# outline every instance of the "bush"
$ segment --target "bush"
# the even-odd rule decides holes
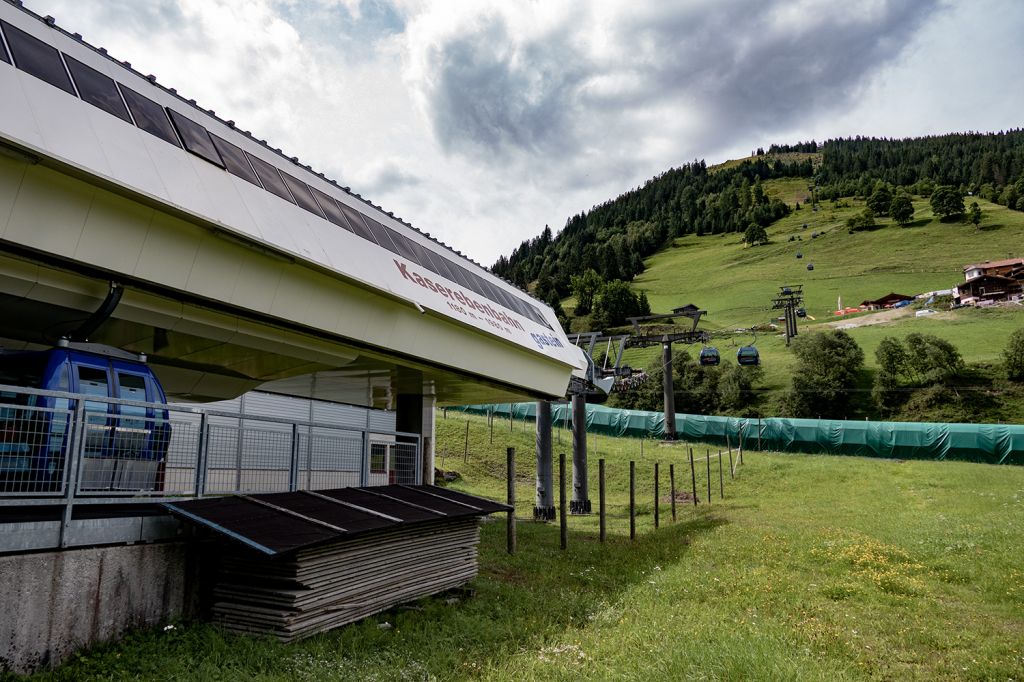
[[[786,396],[785,403],[788,411],[797,416],[843,416],[850,400],[850,392],[863,365],[864,354],[852,337],[841,329],[798,336],[793,345],[793,350],[797,360],[791,391]]]
[[[744,242],[752,246],[763,244],[767,244],[769,240],[767,233],[764,227],[756,223],[751,223],[746,230],[743,238]]]
[[[910,395],[916,405],[929,405],[947,398],[954,380],[965,372],[965,364],[958,350],[950,342],[932,335],[911,333],[902,341],[894,337],[884,337],[876,350],[876,360],[879,368],[874,377],[872,396],[876,404],[883,410],[894,409]],[[908,388],[927,388],[927,401],[919,392],[911,392]]]
[[[1003,352],[1004,364],[1006,370],[1007,378],[1013,381],[1024,381],[1024,327],[1011,334],[1006,347]]]
[[[852,217],[847,220],[847,225],[851,232],[853,231],[871,229],[875,227],[875,214],[871,208],[865,208],[862,212]]]

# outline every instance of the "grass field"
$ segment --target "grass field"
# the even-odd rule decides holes
[[[769,310],[780,285],[803,284],[808,318],[800,320],[800,330],[813,331],[837,320],[833,313],[841,297],[844,306],[855,306],[893,291],[910,295],[950,288],[963,279],[964,264],[1024,255],[1024,214],[978,198],[985,215],[979,229],[960,223],[943,223],[934,218],[927,200],[917,197],[913,224],[901,229],[886,218],[879,219],[879,230],[849,234],[845,220],[865,208],[863,202],[851,199],[822,203],[818,212],[804,207],[769,227],[770,244],[748,248],[741,243],[741,235],[685,236],[646,261],[647,269],[634,280],[633,289],[645,290],[655,313],[692,302],[709,312],[700,325],[714,334],[713,342],[731,363],[737,348],[756,339],[743,329],[776,320],[777,312]],[[915,331],[939,336],[953,342],[968,363],[987,365],[993,377],[1010,333],[1024,326],[1024,306],[983,310],[961,309],[933,318],[916,318],[912,315],[886,324],[859,327],[847,330],[865,352],[867,368],[875,367],[874,352],[883,336],[903,337]],[[763,407],[766,414],[775,414],[778,396],[789,387],[795,360],[779,333],[756,336],[765,374],[761,390],[766,397]],[[766,181],[766,192],[790,203],[807,198],[807,179]],[[658,356],[659,348],[628,350],[623,362],[643,369]],[[1024,420],[1024,401],[1015,401],[992,415],[991,420]],[[852,416],[865,416],[861,404]],[[571,299],[562,305],[571,310]],[[694,357],[699,349],[688,349]]]
[[[985,216],[978,232],[970,225],[935,221],[926,200],[916,198],[914,222],[908,228],[899,228],[886,219],[879,219],[880,230],[848,234],[846,219],[863,209],[863,202],[845,198],[848,207],[835,208],[827,201],[817,213],[805,207],[769,227],[770,244],[746,249],[737,234],[698,237],[691,235],[676,239],[672,247],[648,259],[646,270],[634,280],[634,288],[646,290],[653,310],[662,312],[691,301],[709,311],[708,324],[721,328],[748,327],[768,320],[771,299],[782,284],[804,284],[807,312],[819,319],[831,319],[839,296],[846,305],[857,305],[863,300],[877,298],[892,291],[909,294],[949,288],[962,280],[964,264],[1024,255],[1024,214],[979,199]],[[793,181],[772,181],[765,184],[769,192],[791,193]],[[815,271],[806,271],[807,263],[814,263]],[[800,237],[801,241],[788,241],[791,236]],[[823,235],[812,240],[813,231]]]
[[[293,645],[225,635],[210,625],[182,623],[135,634],[122,643],[89,652],[42,680],[238,680],[405,680],[950,679],[1003,680],[1024,678],[1024,572],[1020,551],[1024,538],[1024,469],[949,462],[906,462],[748,452],[735,482],[724,472],[725,499],[719,499],[717,461],[712,459],[713,502],[706,505],[706,463],[697,470],[700,507],[679,503],[677,522],[670,521],[667,468],[674,462],[680,487],[690,486],[685,448],[646,442],[641,459],[639,441],[591,437],[591,480],[596,476],[598,456],[608,459],[609,541],[598,543],[596,516],[570,518],[569,550],[558,550],[558,526],[528,522],[533,503],[532,430],[496,423],[492,445],[484,418],[470,418],[469,461],[462,462],[465,417],[438,419],[438,446],[449,454],[445,468],[460,470],[462,490],[503,497],[504,447],[518,447],[519,552],[506,555],[503,520],[483,526],[480,575],[472,598],[429,599]],[[630,458],[637,459],[638,540],[628,538],[627,473]],[[653,460],[662,465],[661,529],[653,530]],[[596,480],[590,494],[597,504]]]

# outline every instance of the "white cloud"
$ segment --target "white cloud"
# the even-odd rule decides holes
[[[849,134],[909,134],[1018,125],[1024,93],[1012,87],[1024,57],[1019,36],[1024,23],[1024,4],[994,0],[944,7],[939,0],[868,0],[855,4],[818,0],[694,0],[684,3],[607,0],[603,2],[512,2],[493,0],[179,0],[27,0],[33,11],[57,16],[59,23],[210,108],[486,264],[549,224],[557,230],[568,216],[612,197],[671,166],[705,156],[711,162],[771,143]]]

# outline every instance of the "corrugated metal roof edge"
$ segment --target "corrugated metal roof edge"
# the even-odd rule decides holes
[[[283,550],[276,550],[254,541],[242,533],[234,531],[180,505],[206,498],[162,503],[161,506],[180,518],[225,536],[266,556],[275,557],[287,556],[301,550],[371,534],[385,532],[401,527],[426,526],[444,523],[447,519],[458,520],[470,517],[480,517],[495,513],[509,512],[514,509],[509,505],[458,491],[451,491],[435,486],[410,486],[400,485],[361,487],[355,489],[371,492],[377,489],[402,488],[437,497],[450,503],[468,508],[467,514],[452,517],[437,511],[438,518],[395,522],[386,526],[363,530],[338,532],[334,536]],[[258,495],[237,494],[224,496],[219,499],[235,499],[273,511],[298,523],[319,526],[330,531],[330,524],[305,517],[301,514],[261,501]],[[426,507],[385,494],[375,493],[391,501],[422,509]],[[293,491],[297,495],[311,493],[325,501],[337,502],[323,494],[331,490],[321,491]],[[477,506],[464,500],[468,498],[479,502],[484,506]],[[452,496],[439,492],[435,491],[452,492]],[[264,493],[278,495],[282,493]]]

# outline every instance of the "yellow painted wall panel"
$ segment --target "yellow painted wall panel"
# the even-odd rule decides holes
[[[103,190],[98,190],[74,255],[77,260],[120,272],[133,272],[141,254],[154,213],[153,209]]]
[[[192,269],[203,233],[196,227],[184,221],[157,211],[153,217],[139,258],[133,273],[138,277],[178,289],[184,289]]]
[[[25,171],[28,167],[27,163],[0,154],[0,238],[4,235],[13,209],[16,198],[21,186]]]
[[[234,291],[241,267],[241,262],[237,256],[239,247],[223,239],[208,233],[202,237],[186,286],[186,290],[197,295],[204,296],[217,300],[225,300]]]
[[[73,257],[83,230],[96,190],[85,184],[51,169],[36,165],[27,169],[4,235],[5,239],[24,246],[67,257]]]

